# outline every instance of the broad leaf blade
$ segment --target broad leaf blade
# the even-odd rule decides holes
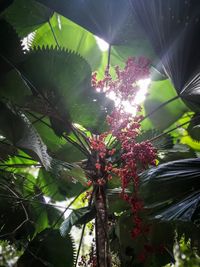
[[[165,218],[170,217],[168,213],[171,213],[171,218],[178,219],[180,215],[180,219],[186,217],[190,220],[197,207],[199,200],[198,191],[200,186],[199,181],[199,177],[200,169],[199,165],[200,159],[199,158],[195,159],[191,159],[179,160],[159,165],[157,168],[153,168],[141,174],[141,182],[140,191],[143,198],[145,202],[146,207],[150,209],[153,215],[158,214],[164,214],[160,216]],[[157,193],[152,195],[152,192],[157,192]],[[190,214],[190,219],[188,216],[188,211]],[[165,211],[167,215],[165,217]],[[190,206],[191,210],[188,208]]]
[[[79,0],[75,2],[72,0],[67,1],[69,2],[64,2],[61,0],[57,0],[56,3],[51,0],[38,0],[42,3],[51,8],[58,13],[66,17],[85,28],[89,31],[98,36],[106,41],[111,44],[127,44],[130,40],[135,39],[139,36],[143,34],[140,30],[140,26],[136,22],[133,17],[130,3],[126,1],[120,1],[110,0],[109,2],[105,0],[99,1],[94,1],[90,0],[85,2]]]
[[[175,1],[173,0],[164,1],[160,0],[154,0],[150,1],[146,0],[136,1],[138,0],[132,0],[133,11],[139,22],[143,27],[163,65],[164,65],[165,72],[172,81],[179,95],[184,99],[198,106],[200,101],[199,80],[199,70],[200,64],[199,60],[200,52],[199,48],[200,44],[199,31],[200,33],[200,22],[198,17],[199,15],[197,11],[200,7],[200,3],[197,1],[187,1],[187,2],[180,0]]]
[[[20,69],[26,78],[34,85],[33,89],[33,93],[37,95],[38,102],[43,103],[43,111],[41,109],[41,105],[32,106],[30,103],[29,108],[32,109],[38,109],[38,112],[49,116],[57,121],[61,128],[55,128],[55,131],[63,132],[64,131],[68,132],[71,122],[77,123],[89,129],[98,131],[105,127],[104,121],[107,114],[112,107],[112,101],[106,98],[104,94],[98,93],[90,86],[91,71],[89,66],[86,61],[76,54],[66,51],[46,49],[35,51],[26,55],[26,60],[20,65]],[[44,106],[48,106],[48,110],[44,110]]]
[[[92,34],[80,26],[67,19],[64,17],[57,14],[53,14],[55,15],[50,19],[51,26],[47,23],[46,23],[38,29],[35,32],[31,42],[31,46],[33,49],[37,49],[37,47],[44,47],[48,46],[50,47],[54,47],[58,46],[75,52],[82,56],[90,65],[93,71],[97,69],[101,62],[102,53],[93,34]]]

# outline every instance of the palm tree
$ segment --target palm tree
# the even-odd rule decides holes
[[[161,266],[174,261],[173,248],[175,235],[178,241],[184,233],[186,240],[190,237],[192,246],[199,247],[199,161],[198,154],[200,149],[199,140],[199,2],[192,0],[188,1],[174,0],[86,1],[17,0],[0,2],[0,70],[0,114],[0,194],[1,202],[0,233],[2,244],[11,245],[17,252],[17,266],[88,266],[156,266]],[[108,131],[106,117],[111,114],[115,106],[114,102],[106,96],[106,92],[98,92],[91,88],[91,80],[92,72],[98,70],[98,79],[102,80],[106,67],[114,80],[116,64],[123,70],[127,57],[147,56],[151,61],[151,81],[146,98],[142,106],[141,132],[134,141],[139,145],[148,139],[157,150],[157,166],[153,167],[149,164],[146,170],[136,168],[139,179],[138,193],[144,202],[141,218],[149,226],[149,232],[132,239],[130,232],[136,223],[131,216],[132,212],[127,202],[120,198],[121,184],[118,175],[111,172],[112,179],[108,180],[106,175],[106,183],[98,184],[99,174],[96,158],[99,152],[92,148],[91,139],[99,140],[101,134]],[[117,167],[123,166],[121,145],[114,135],[106,135],[105,142],[107,151],[114,149],[118,152],[106,158],[107,162],[115,162]],[[94,223],[94,232],[95,239],[87,255],[80,255],[84,236],[92,219]],[[78,246],[70,232],[73,226],[82,226]],[[106,51],[101,51],[97,36],[109,43]],[[135,189],[135,183],[125,189],[129,197]],[[60,201],[68,201],[65,207],[61,206]]]

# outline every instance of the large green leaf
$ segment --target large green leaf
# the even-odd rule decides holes
[[[140,26],[136,23],[132,15],[132,12],[130,4],[128,1],[118,1],[110,0],[109,2],[105,0],[99,1],[93,1],[89,0],[84,2],[79,0],[75,2],[72,0],[65,2],[59,0],[55,2],[51,0],[46,1],[42,0],[38,1],[42,3],[53,9],[55,11],[75,22],[93,33],[103,39],[112,44],[127,44],[131,40],[135,39],[143,34],[140,30]]]
[[[31,33],[39,27],[44,23],[49,20],[53,13],[50,9],[39,3],[33,0],[25,1],[27,0],[15,0],[11,6],[4,12],[4,17],[16,30],[18,34],[22,37],[26,36],[27,34]]]
[[[169,208],[165,208],[154,217],[158,219],[166,221],[181,221],[185,222],[192,221],[197,224],[197,222],[199,227],[200,219],[200,215],[199,211],[200,203],[200,190],[199,190],[192,193],[187,197],[182,199],[181,201],[169,206]]]
[[[75,255],[74,250],[74,245],[72,240],[70,236],[68,235],[64,238],[60,235],[59,230],[47,229],[37,235],[29,244],[23,255],[19,259],[17,263],[18,267],[28,267],[26,266],[35,267],[51,266],[58,267],[63,267],[67,266],[69,267],[73,267]]]
[[[58,45],[59,47],[68,49],[77,53],[87,60],[87,61],[91,66],[92,70],[96,70],[99,65],[101,61],[101,52],[94,36],[89,32],[78,25],[60,15],[54,14],[50,21],[50,25],[48,22],[35,31],[31,43],[32,48],[46,46],[52,46],[54,47]]]
[[[51,159],[47,152],[47,148],[38,134],[26,116],[18,110],[13,106],[10,106],[1,102],[0,102],[1,119],[0,117],[1,126],[0,129],[2,134],[11,141],[14,146],[18,147],[28,153],[32,156],[36,157],[47,169],[50,167]]]
[[[199,104],[200,97],[199,84],[199,74],[200,60],[199,62],[200,53],[199,49],[200,41],[199,35],[200,31],[199,13],[197,11],[200,7],[200,3],[196,1],[169,0],[165,1],[159,0],[154,0],[150,1],[146,0],[136,1],[138,0],[132,0],[134,14],[137,18],[139,23],[142,25],[154,48],[160,58],[161,62],[164,66],[165,72],[172,81],[179,95],[191,103]]]
[[[174,88],[169,80],[166,80],[162,81],[156,81],[152,82],[148,91],[148,95],[144,103],[145,110],[145,114],[147,115],[152,113],[149,117],[150,120],[153,124],[156,129],[163,130],[167,128],[183,115],[187,110],[186,106],[180,99],[176,99],[168,104],[164,105],[163,104],[171,99],[175,98],[177,96],[176,92]],[[146,122],[144,120],[144,128]],[[158,107],[161,107],[157,110],[156,110]],[[153,113],[154,109],[156,111]]]
[[[198,207],[199,199],[199,175],[200,171],[199,164],[200,160],[197,158],[195,159],[191,159],[179,160],[159,165],[157,168],[153,168],[145,172],[140,176],[141,182],[140,190],[144,200],[147,208],[150,208],[152,213],[158,217],[162,218],[166,220],[170,219],[168,212],[171,212],[171,218],[177,220],[184,218],[187,222],[192,220],[192,216],[195,212]],[[156,194],[152,194],[152,192],[157,192]],[[165,217],[165,211],[167,215]]]
[[[67,235],[70,231],[72,227],[73,226],[78,225],[76,226],[81,225],[87,223],[92,220],[95,216],[95,214],[96,212],[94,207],[93,206],[91,207],[86,207],[74,210],[71,213],[64,221],[61,225],[60,228],[60,232],[63,237],[66,237]]]
[[[70,123],[74,122],[92,130],[100,130],[105,127],[104,123],[106,115],[112,106],[112,101],[106,99],[104,94],[95,92],[90,86],[90,81],[91,71],[89,66],[86,61],[76,54],[64,50],[40,49],[37,51],[33,51],[26,55],[26,60],[21,64],[19,68],[30,84],[33,92],[36,96],[35,102],[29,101],[28,107],[45,115],[49,116],[57,134],[65,131],[69,131]]]

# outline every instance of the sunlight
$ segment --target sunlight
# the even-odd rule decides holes
[[[22,45],[24,50],[29,51],[30,49],[30,44],[31,44],[35,34],[35,32],[33,32],[27,35],[27,36],[22,39]]]
[[[102,52],[107,51],[109,48],[109,44],[107,42],[100,38],[96,36],[95,37],[95,38],[99,47]]]
[[[149,85],[150,85],[151,79],[149,78],[145,79],[143,79],[138,81],[138,86],[139,84],[140,89],[138,93],[135,98],[135,103],[138,104],[142,103],[145,100]]]
[[[114,92],[110,92],[108,95],[107,93],[107,97],[114,101],[116,107],[120,105],[119,104],[122,104],[124,108],[124,109],[127,113],[131,113],[132,115],[136,115],[136,107],[134,107],[135,104],[139,104],[143,102],[145,100],[148,88],[150,84],[151,80],[150,78],[146,78],[148,79],[143,79],[138,81],[139,88],[140,88],[138,93],[137,93],[135,98],[133,102],[128,101],[124,101],[121,103],[119,97],[118,99]]]

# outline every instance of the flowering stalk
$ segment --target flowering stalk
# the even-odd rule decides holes
[[[105,256],[108,251],[108,240],[106,234],[107,225],[106,190],[106,185],[113,175],[120,177],[122,190],[121,197],[130,205],[133,217],[133,221],[134,227],[131,233],[132,238],[136,238],[140,235],[148,233],[148,228],[144,223],[140,215],[141,211],[145,208],[141,197],[139,194],[139,178],[138,173],[150,165],[155,165],[156,152],[151,143],[147,141],[137,143],[136,138],[140,132],[140,122],[143,116],[139,115],[135,116],[125,111],[124,100],[134,104],[135,97],[139,90],[137,81],[148,77],[150,64],[149,60],[143,57],[138,58],[129,58],[126,63],[125,68],[121,70],[118,66],[115,68],[116,76],[114,80],[109,73],[108,68],[105,72],[105,76],[103,80],[97,80],[97,73],[92,74],[92,86],[97,90],[108,94],[113,92],[120,102],[109,116],[107,116],[107,122],[109,126],[109,131],[98,136],[94,136],[90,139],[91,155],[90,163],[93,168],[93,174],[90,183],[97,187],[95,199],[97,214],[96,221],[97,231],[96,242],[98,249],[97,262],[99,267],[110,266],[108,258]],[[112,135],[120,146],[118,150],[109,146],[108,135]],[[133,187],[133,191],[132,195],[126,194],[126,189],[131,186]],[[133,107],[139,113],[141,108],[138,104]]]

